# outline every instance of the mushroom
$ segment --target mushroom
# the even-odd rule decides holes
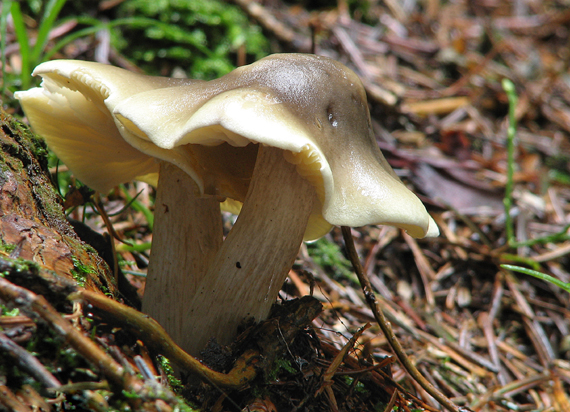
[[[69,60],[57,60],[40,64],[33,73],[43,77],[41,87],[16,93],[31,125],[38,134],[43,136],[51,150],[72,170],[78,179],[95,190],[106,193],[118,184],[140,179],[157,187],[155,218],[154,242],[143,306],[169,333],[174,340],[180,342],[181,322],[185,314],[184,305],[171,302],[185,302],[196,288],[199,276],[204,273],[220,246],[223,238],[220,204],[216,198],[196,196],[199,191],[192,178],[172,164],[158,159],[177,157],[173,151],[164,151],[150,142],[136,138],[128,142],[129,134],[122,135],[112,112],[117,103],[137,93],[157,88],[206,83],[198,80],[175,79],[137,74],[117,67],[92,62]]]
[[[326,234],[333,225],[358,226],[369,224],[389,224],[404,229],[413,237],[437,236],[437,227],[418,198],[401,183],[379,150],[372,131],[364,88],[355,73],[333,59],[305,54],[275,54],[209,82],[184,82],[165,87],[166,79],[128,95],[114,91],[121,88],[111,79],[112,86],[97,86],[100,90],[108,88],[112,93],[85,92],[87,82],[71,85],[62,80],[57,84],[82,93],[88,101],[95,100],[116,126],[115,137],[121,135],[145,160],[148,155],[160,159],[160,176],[155,213],[176,213],[176,217],[154,223],[164,231],[160,243],[156,232],[153,242],[149,280],[142,307],[158,320],[180,328],[175,335],[182,348],[196,355],[212,336],[224,345],[232,339],[241,320],[249,316],[259,321],[266,317],[298,252],[302,240],[314,240]],[[186,208],[204,199],[221,203],[224,208],[240,211],[237,221],[221,246],[216,237],[220,236],[219,221],[214,228],[187,220]],[[81,79],[70,70],[63,74],[54,61],[52,67],[39,66],[36,72],[44,77],[43,89],[18,94],[33,126],[41,132],[27,103],[27,95],[47,94],[52,105],[59,93],[44,84],[56,74],[65,79]],[[156,289],[151,282],[157,277],[172,277],[175,272],[191,278],[192,288],[183,298],[170,299],[177,291]],[[182,227],[200,224],[201,229],[192,231],[197,237],[172,237]],[[162,292],[169,298],[160,305],[148,304],[147,294],[158,297]],[[201,253],[202,269],[188,270],[188,263]],[[161,200],[162,192],[179,197],[181,204]],[[203,242],[199,231],[219,234],[209,235],[212,241]],[[184,289],[185,280],[178,278],[172,288]],[[199,221],[206,212],[199,210],[192,216]],[[97,73],[94,65],[88,69]]]

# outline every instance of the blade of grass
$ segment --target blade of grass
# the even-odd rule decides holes
[[[537,262],[531,258],[529,258],[515,254],[506,253],[502,253],[500,256],[501,261],[515,263],[523,264],[531,267],[536,270],[540,269],[540,263]]]
[[[20,74],[21,86],[22,90],[28,90],[30,83],[30,57],[29,40],[27,32],[21,11],[20,4],[16,1],[11,4],[10,8],[17,40],[20,47],[21,65],[21,70]]]
[[[552,169],[548,173],[549,179],[553,181],[561,184],[570,185],[570,175],[561,171]]]
[[[2,79],[1,94],[0,98],[4,101],[6,97],[5,90],[6,92],[6,53],[5,55],[7,32],[7,25],[8,17],[11,12],[12,0],[6,0],[2,5],[1,9],[0,20],[0,51],[1,63],[2,67],[1,69]]]
[[[143,242],[145,243],[136,244],[138,243],[132,244],[128,243],[120,244],[116,246],[116,251],[119,252],[144,252],[151,249],[153,243],[149,242]]]
[[[43,58],[44,62],[48,60],[60,50],[67,45],[71,43],[75,40],[95,33],[101,30],[102,24],[98,24],[98,25],[85,28],[74,32],[64,37],[60,40],[55,43],[53,47],[52,47],[44,54]]]
[[[38,32],[35,44],[30,56],[30,61],[35,65],[41,63],[42,59],[42,55],[49,39],[49,35],[62,8],[67,0],[50,0],[45,7],[44,14],[41,21]]]
[[[550,235],[521,242],[514,242],[512,247],[527,246],[532,246],[536,244],[540,244],[553,243],[561,242],[570,239],[570,234],[567,233],[570,228],[570,223],[564,227],[558,232]]]
[[[501,268],[529,275],[540,279],[545,280],[561,288],[570,294],[570,283],[565,283],[554,277],[544,273],[534,270],[518,266],[511,265],[505,264],[501,264]]]
[[[513,248],[524,246],[531,246],[537,244],[541,244],[566,240],[570,238],[567,232],[570,227],[570,224],[565,226],[562,230],[554,234],[521,242],[516,241],[512,219],[510,213],[513,202],[512,198],[514,182],[514,169],[515,161],[514,157],[517,122],[515,113],[518,100],[514,84],[508,79],[503,79],[502,86],[507,95],[509,104],[507,136],[507,181],[505,187],[505,194],[503,200],[505,215],[505,224],[507,244]]]
[[[149,229],[152,233],[153,229],[154,219],[154,215],[152,211],[147,207],[135,198],[132,198],[129,194],[126,188],[121,184],[121,189],[130,207],[136,211],[143,213],[148,224]]]
[[[142,189],[136,194],[134,198],[130,198],[132,199],[127,203],[118,211],[114,213],[110,214],[107,215],[110,217],[114,217],[119,215],[125,211],[126,210],[130,208],[132,203],[141,195],[144,190],[145,189]]]
[[[517,122],[516,119],[515,111],[518,99],[516,93],[515,87],[512,81],[505,78],[502,82],[502,86],[507,95],[509,104],[508,118],[507,139],[507,181],[505,187],[505,194],[503,200],[505,215],[505,221],[507,244],[512,247],[515,242],[514,232],[512,219],[510,213],[513,201],[512,199],[513,187],[514,165],[514,160],[515,142]]]

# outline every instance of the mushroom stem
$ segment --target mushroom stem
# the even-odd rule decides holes
[[[283,150],[265,146],[260,146],[253,175],[243,207],[235,224],[224,242],[206,276],[201,283],[195,296],[188,306],[182,345],[191,355],[198,355],[212,336],[221,344],[228,344],[235,336],[239,324],[244,318],[252,317],[257,321],[266,318],[298,253],[313,205],[317,198],[315,188],[297,173],[295,166],[285,160]]]
[[[157,188],[154,217],[155,221],[152,248],[143,301],[143,311],[160,323],[176,343],[180,345],[187,301],[191,301],[198,285],[212,263],[222,243],[223,235],[219,201],[213,198],[201,198],[196,195],[197,189],[192,179],[178,167],[166,162],[160,162],[159,182]]]

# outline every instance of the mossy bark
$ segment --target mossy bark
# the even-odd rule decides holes
[[[10,281],[47,296],[64,294],[76,285],[114,295],[118,292],[109,266],[101,259],[95,250],[80,240],[66,219],[62,205],[62,200],[51,181],[47,167],[47,150],[43,141],[32,134],[28,128],[4,112],[0,111],[0,265],[3,275],[9,277]],[[34,270],[17,270],[22,264]]]
[[[92,247],[82,242],[66,219],[61,198],[52,183],[47,167],[46,148],[42,140],[35,137],[27,128],[0,109],[0,316],[4,305],[20,312],[0,317],[0,410],[29,411],[31,406],[45,410],[111,410],[154,411],[190,410],[166,386],[158,384],[155,380],[141,378],[138,370],[124,366],[107,353],[109,345],[101,342],[115,341],[119,329],[110,331],[105,325],[93,327],[84,309],[86,305],[74,305],[80,302],[77,291],[82,288],[115,298],[119,295],[111,269]],[[113,353],[122,359],[133,359],[139,347],[130,335],[122,334],[128,354],[114,346]],[[87,384],[87,389],[73,389],[70,393],[49,391],[45,388],[57,388],[60,383]],[[89,385],[95,385],[107,398],[91,389]]]

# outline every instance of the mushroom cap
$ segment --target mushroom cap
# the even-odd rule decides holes
[[[314,185],[320,201],[309,220],[305,240],[313,240],[327,233],[333,225],[358,226],[369,224],[387,224],[403,228],[413,237],[435,236],[439,231],[422,203],[396,176],[377,146],[372,130],[364,88],[356,74],[340,63],[325,57],[300,54],[276,54],[239,68],[218,79],[207,82],[145,76],[102,64],[72,61],[52,61],[38,66],[34,73],[43,76],[42,87],[17,94],[32,125],[54,151],[76,174],[79,179],[98,190],[105,191],[117,184],[136,178],[153,181],[156,177],[157,166],[151,159],[156,158],[175,164],[193,178],[200,193],[226,199],[225,208],[237,212],[245,198],[260,144],[284,149],[285,158],[296,165],[298,172]]]
[[[193,177],[202,192],[241,201],[245,198],[249,176],[254,164],[255,149],[247,149],[254,143],[282,148],[287,160],[297,165],[298,172],[314,184],[321,203],[310,219],[305,239],[316,239],[329,231],[332,225],[361,226],[368,224],[388,224],[403,228],[413,237],[436,236],[439,230],[419,199],[403,185],[385,159],[377,145],[372,129],[364,87],[356,74],[340,63],[325,57],[302,54],[274,54],[250,65],[241,67],[218,79],[202,84],[191,84],[175,88],[165,88],[137,94],[115,106],[114,113],[125,128],[123,134],[131,133],[143,141],[149,140],[159,147],[171,150],[165,160],[175,163]],[[239,157],[240,167],[236,169],[234,163]],[[245,175],[236,170],[248,170]]]
[[[40,64],[36,67],[33,74],[43,76],[41,87],[15,93],[36,133],[44,137],[49,147],[74,173],[78,179],[95,190],[107,192],[118,184],[134,180],[142,180],[154,184],[158,181],[158,165],[155,158],[137,150],[122,137],[115,122],[112,112],[116,104],[136,93],[155,88],[186,84],[194,81],[175,79],[138,74],[112,66],[98,63],[74,60],[56,60]]]

